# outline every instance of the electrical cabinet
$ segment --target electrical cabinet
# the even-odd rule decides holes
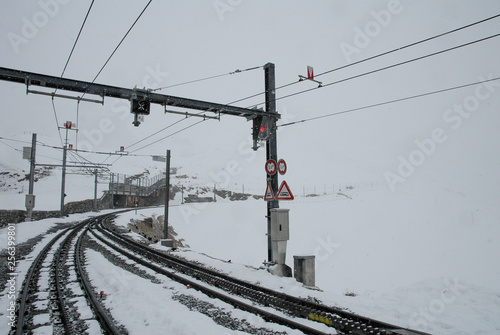
[[[35,195],[31,194],[26,194],[25,202],[25,206],[27,209],[31,209],[35,207]]]
[[[275,209],[270,209],[271,219],[271,241],[285,241],[289,240],[289,209],[281,209],[277,208]]]

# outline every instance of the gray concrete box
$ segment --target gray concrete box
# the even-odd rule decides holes
[[[31,209],[35,207],[35,195],[31,194],[26,194],[25,199],[25,206],[27,209]]]
[[[276,208],[274,209],[270,209],[271,219],[271,241],[285,241],[289,240],[289,209],[282,209]]]
[[[294,277],[298,282],[302,282],[304,286],[315,286],[315,255],[306,255],[304,256],[294,256]]]

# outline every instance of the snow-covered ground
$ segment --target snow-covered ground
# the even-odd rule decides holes
[[[389,191],[371,188],[363,190],[351,190],[342,195],[326,195],[314,197],[297,197],[295,201],[281,203],[281,207],[290,209],[290,238],[287,251],[287,264],[293,267],[293,255],[316,255],[316,285],[321,291],[306,289],[292,278],[280,278],[271,275],[261,267],[266,257],[265,203],[261,200],[231,202],[220,197],[216,203],[186,204],[171,206],[169,223],[189,247],[179,249],[177,253],[182,257],[202,262],[238,277],[295,295],[316,297],[325,303],[346,308],[363,315],[402,326],[421,330],[434,334],[496,334],[500,332],[500,266],[495,256],[500,254],[498,210],[491,208],[479,208],[471,213],[467,207],[468,201],[459,195],[452,197],[450,202],[442,202],[439,194],[429,197],[417,193],[395,194]],[[202,327],[209,334],[221,334],[224,330],[210,319],[171,300],[172,286],[177,291],[185,289],[171,282],[154,284],[109,264],[93,250],[86,253],[92,266],[90,273],[97,287],[108,294],[109,307],[133,334],[156,329],[169,329],[175,334],[194,334]],[[18,243],[40,234],[61,221],[57,218],[17,225]],[[164,215],[162,207],[129,212],[119,216],[115,223],[125,226],[133,219]],[[2,250],[5,246],[7,231],[4,227],[0,232]],[[19,268],[26,272],[29,261],[21,260]],[[7,307],[7,295],[2,295],[1,305]],[[64,220],[75,220],[86,215],[82,214]],[[130,314],[136,307],[140,312]],[[3,329],[7,323],[5,319],[1,324]],[[231,307],[221,306],[235,313]]]
[[[316,255],[316,284],[323,292],[310,291],[304,292],[294,280],[272,277],[263,270],[251,270],[242,265],[261,266],[266,257],[266,227],[263,201],[227,202],[184,205],[171,208],[170,221],[180,238],[184,238],[192,251],[181,253],[186,257],[209,263],[243,278],[258,281],[273,288],[317,297],[326,303],[348,308],[355,312],[388,322],[437,334],[494,334],[500,332],[500,266],[496,258],[500,251],[499,211],[490,209],[480,209],[471,214],[467,209],[467,201],[456,195],[450,203],[441,203],[438,195],[431,197],[415,194],[394,194],[381,190],[365,190],[348,195],[353,199],[335,195],[299,199],[289,203],[282,202],[281,207],[290,209],[290,239],[287,252],[287,264],[293,267],[293,255]],[[146,216],[153,214],[161,215],[161,211],[150,209],[140,213]],[[231,265],[205,257],[200,257],[200,253],[226,261],[231,260]],[[446,207],[445,215],[436,215],[437,206]],[[123,225],[128,222],[133,213],[128,213],[123,219]]]

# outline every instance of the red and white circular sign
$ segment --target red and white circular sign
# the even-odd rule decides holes
[[[277,164],[278,168],[278,172],[282,175],[284,175],[285,174],[287,170],[287,166],[285,161],[282,159],[280,159]]]
[[[265,167],[266,173],[270,175],[274,175],[277,171],[277,164],[275,160],[274,160],[271,159],[266,162]]]

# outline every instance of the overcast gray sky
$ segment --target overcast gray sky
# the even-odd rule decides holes
[[[499,1],[273,1],[228,0],[186,1],[153,1],[95,82],[117,86],[156,88],[272,63],[276,64],[276,81],[279,86],[297,81],[299,74],[306,75],[306,65],[313,66],[316,74],[327,71],[490,17],[500,12]],[[387,187],[387,171],[406,180],[396,186],[408,187],[407,179],[446,188],[457,180],[471,188],[479,184],[491,189],[498,170],[498,137],[500,92],[498,85],[487,88],[477,86],[285,127],[278,129],[279,154],[288,162],[288,177],[293,187],[342,181],[375,180]],[[436,56],[278,101],[278,111],[283,114],[283,123],[305,119],[478,81],[483,78],[500,75],[498,56],[500,41],[498,37]],[[59,0],[21,1],[5,0],[0,3],[0,66],[60,76],[91,1]],[[142,154],[163,154],[166,148],[172,149],[175,165],[186,166],[203,176],[223,171],[234,160],[241,169],[233,178],[235,182],[250,183],[263,176],[264,150],[253,153],[249,150],[250,123],[243,119],[227,116],[218,121],[209,120],[138,152]],[[95,0],[64,77],[88,81],[92,80],[148,1],[111,1]],[[164,114],[161,107],[153,106],[152,113],[139,128],[133,127],[126,100],[106,99],[104,104],[81,103],[79,107],[79,144],[96,151],[115,151],[122,145],[127,147],[151,133],[177,121],[182,117]],[[32,132],[53,145],[60,145],[51,98],[27,94],[22,85],[0,81],[0,94],[2,98],[0,135],[8,138]],[[459,32],[317,78],[326,84],[499,33],[500,19],[495,19]],[[196,99],[226,103],[264,91],[264,72],[258,69],[202,82],[165,89],[162,93]],[[69,120],[76,121],[77,102],[57,99],[55,103],[59,123]],[[317,86],[313,82],[302,82],[277,91],[277,98]],[[484,95],[467,115],[452,110],[455,105],[472,104],[478,91]],[[150,139],[155,140],[198,121],[188,119]],[[243,107],[262,104],[265,99],[261,96],[236,103]],[[413,162],[407,177],[400,173],[402,158]],[[126,169],[127,159],[118,161],[115,170]],[[430,138],[436,145],[421,148]]]

